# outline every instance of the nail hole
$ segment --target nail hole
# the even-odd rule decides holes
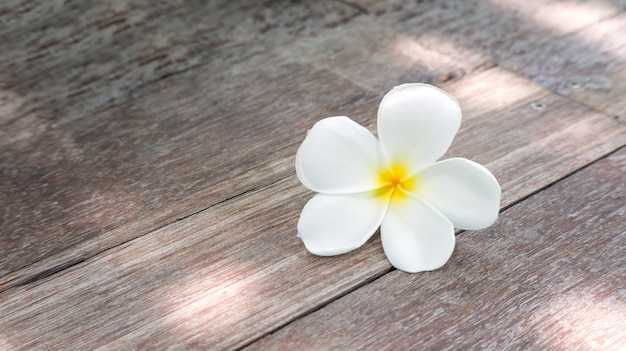
[[[566,86],[570,89],[574,90],[578,90],[583,88],[583,79],[578,78],[580,77],[574,77],[576,78],[571,78],[566,81]]]
[[[532,102],[531,105],[532,108],[539,111],[544,110],[546,108],[546,104],[545,104],[541,102]]]

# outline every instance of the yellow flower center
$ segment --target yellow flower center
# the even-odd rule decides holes
[[[408,172],[406,167],[398,163],[392,163],[391,167],[382,169],[378,172],[378,182],[380,186],[377,191],[377,195],[386,201],[389,197],[393,201],[401,201],[408,198],[407,192],[416,193],[418,180],[416,175],[411,176]]]

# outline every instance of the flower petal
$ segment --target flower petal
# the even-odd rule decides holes
[[[391,162],[410,165],[409,172],[414,172],[433,163],[445,153],[449,147],[460,126],[462,113],[459,105],[455,98],[443,91],[433,86],[425,84],[405,84],[396,87],[386,94],[381,102],[378,112],[378,135],[385,154]]]
[[[438,210],[452,222],[456,228],[475,230],[485,228],[494,223],[498,216],[500,204],[501,192],[500,187],[496,179],[484,166],[463,158],[451,158],[437,163],[421,171],[418,175],[418,184],[416,194]]]
[[[394,267],[410,273],[435,270],[443,266],[451,257],[455,244],[455,235],[452,223],[436,210],[420,199],[413,195],[410,195],[398,202],[392,202],[381,226],[381,239],[386,256]]]
[[[314,191],[329,194],[346,194],[372,190],[379,186],[377,182],[377,171],[382,163],[382,155],[378,140],[366,129],[347,117],[330,117],[317,122],[309,132],[298,150],[296,157],[296,173],[302,184]]]
[[[307,249],[313,254],[325,256],[336,255],[348,252],[362,246],[376,231],[382,222],[389,202],[372,192],[364,193],[345,195],[330,195],[318,194],[308,201],[303,209],[297,226],[298,230],[298,235],[303,241]]]

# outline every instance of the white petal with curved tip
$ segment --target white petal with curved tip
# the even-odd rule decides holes
[[[387,201],[371,192],[347,195],[330,195],[318,194],[311,199],[303,209],[297,226],[298,230],[298,235],[303,241],[307,249],[313,254],[325,256],[336,255],[351,251],[363,245],[376,231],[380,225],[387,209]]]
[[[442,267],[451,257],[455,244],[455,235],[452,223],[436,210],[415,196],[410,195],[400,201],[392,202],[381,226],[381,238],[385,254],[393,266],[400,270],[412,273],[423,271],[430,271]]]
[[[455,98],[443,91],[433,86],[424,84],[405,84],[394,88],[384,96],[378,111],[378,133],[382,147],[388,159],[393,162],[400,162],[411,166],[408,172],[412,173],[436,161],[447,151],[460,126],[462,113],[459,105]]]
[[[493,175],[483,166],[467,159],[459,158],[451,158],[437,163],[421,171],[418,175],[417,195],[441,212],[445,216],[458,228],[463,229],[475,230],[485,228],[494,223],[498,216],[500,205],[501,192],[499,184]]]
[[[347,117],[330,117],[317,122],[309,132],[298,150],[296,157],[296,173],[302,184],[314,191],[329,194],[346,194],[374,190],[378,185],[377,171],[382,163],[381,159],[382,155],[378,140],[366,129]]]

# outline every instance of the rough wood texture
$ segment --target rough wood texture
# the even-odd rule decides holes
[[[456,350],[473,348],[495,350],[622,350],[626,342],[626,257],[623,252],[626,241],[626,183],[623,178],[626,171],[626,150],[622,150],[540,193],[510,208],[501,215],[497,225],[487,231],[462,233],[458,238],[457,248],[451,260],[443,270],[417,275],[394,271],[375,281],[307,316],[254,344],[245,350],[350,349]]]
[[[4,104],[0,120],[3,126],[0,136],[0,145],[23,139],[60,124],[87,116],[95,111],[107,108],[113,100],[123,100],[136,89],[162,78],[205,64],[221,65],[221,69],[226,69],[234,63],[255,54],[268,51],[277,45],[288,42],[302,35],[311,35],[324,28],[336,26],[359,14],[355,9],[335,1],[309,2],[271,2],[264,4],[257,1],[160,1],[130,0],[100,1],[94,0],[75,2],[56,0],[23,1],[11,0],[0,5],[0,103]]]
[[[273,61],[273,65],[250,74],[220,75],[209,69],[202,74],[184,74],[147,88],[131,102],[93,116],[75,121],[44,132],[29,143],[14,143],[4,147],[0,160],[3,181],[0,185],[0,204],[12,204],[2,212],[3,244],[0,248],[0,273],[4,274],[85,240],[216,183],[233,177],[273,159],[286,157],[293,154],[297,137],[317,120],[368,98],[367,94],[329,73],[306,66]],[[344,92],[341,96],[325,94],[331,86]],[[225,199],[247,190],[232,187]],[[264,77],[263,89],[259,90],[255,83],[260,75]],[[302,94],[316,94],[302,103],[297,102]],[[212,89],[219,84],[220,90]]]
[[[382,317],[395,336],[408,320],[425,317],[440,329],[417,330],[434,349],[443,349],[437,340],[463,332],[465,345],[491,347],[528,342],[528,348],[609,348],[624,337],[623,312],[610,304],[624,301],[623,259],[593,232],[613,229],[624,233],[623,223],[624,149],[606,160],[598,160],[626,145],[626,126],[613,118],[621,113],[623,61],[624,0],[350,1],[125,1],[81,1],[4,1],[0,6],[0,206],[0,349],[229,349],[245,346],[273,332],[278,333],[255,347],[283,341],[287,332],[300,325],[318,334],[326,311],[387,282],[399,290],[386,290],[377,303],[419,309],[415,316],[397,310]],[[463,126],[447,156],[464,156],[486,165],[502,183],[504,214],[499,226],[488,232],[463,233],[453,263],[438,272],[409,276],[391,270],[376,236],[361,249],[340,257],[322,258],[309,255],[295,235],[295,224],[302,206],[312,194],[296,183],[292,158],[307,129],[322,117],[347,114],[373,131],[379,99],[393,85],[415,81],[436,83],[458,97],[464,112]],[[587,95],[567,92],[540,79],[542,66],[556,77],[603,75],[612,81],[611,89]],[[354,335],[367,335],[363,342],[386,336],[386,327],[373,332],[376,320]],[[578,311],[592,315],[588,334],[575,334],[586,320]],[[445,322],[466,314],[477,318],[451,326]],[[403,348],[402,339],[371,347]],[[621,290],[615,299],[602,274]],[[481,332],[503,337],[485,345]],[[503,295],[519,302],[515,307],[503,306]],[[294,345],[307,343],[310,335],[300,334]],[[438,290],[443,298],[414,294]],[[503,316],[501,327],[484,316]],[[543,282],[550,282],[545,297],[539,294]],[[593,166],[567,178],[575,171],[597,161]],[[485,305],[469,306],[483,297]],[[608,316],[595,318],[596,308]],[[493,244],[485,249],[483,235]],[[552,323],[550,311],[560,319]],[[619,191],[608,195],[610,185]]]
[[[525,55],[517,56],[505,61],[503,65],[524,75],[560,94],[582,102],[608,115],[618,117],[622,122],[626,122],[626,36],[621,34],[626,32],[626,15],[622,14],[575,33],[561,40],[544,43],[534,48]]]
[[[300,209],[311,194],[298,183],[293,174],[289,177],[263,188],[212,206],[206,210],[130,241],[47,278],[5,290],[0,307],[1,322],[13,349],[57,347],[70,348],[76,344],[106,349],[164,349],[168,348],[219,349],[241,346],[388,271],[390,268],[377,237],[355,253],[333,258],[320,258],[308,254],[295,234],[295,225]],[[485,162],[503,184],[505,205],[541,188],[624,144],[626,127],[581,105],[566,100],[527,80],[500,69],[492,69],[451,85],[448,89],[458,95],[462,104],[471,97],[475,97],[466,109],[467,117],[452,152]],[[378,100],[361,106],[355,113],[373,116]],[[546,104],[540,112],[530,106],[536,100]],[[293,156],[283,158],[287,167],[293,165]],[[29,327],[37,330],[36,338],[28,332]],[[588,140],[597,135],[602,136],[593,142]],[[110,232],[123,237],[125,232]]]
[[[620,13],[626,2],[606,0],[602,1],[588,0],[579,1],[511,0],[460,0],[426,1],[394,0],[382,1],[358,0],[354,3],[359,3],[381,22],[389,26],[416,36],[421,45],[447,55],[448,57],[465,62],[489,62],[496,63],[507,57],[520,54],[541,43],[552,42],[569,33],[574,32],[603,19]]]
[[[296,215],[310,194],[292,177],[274,185],[213,207],[186,220],[177,222],[122,246],[107,254],[69,269],[47,281],[5,291],[0,306],[3,329],[0,337],[10,341],[11,349],[87,347],[110,349],[178,349],[223,349],[250,341],[290,316],[304,313],[319,300],[327,300],[339,290],[349,289],[368,277],[382,273],[388,266],[375,244],[360,252],[365,255],[348,255],[334,259],[335,265],[308,254],[294,234]],[[37,329],[37,336],[25,334],[31,327]],[[316,273],[308,276],[301,271],[305,267]],[[359,267],[346,273],[346,266]]]
[[[465,60],[457,60],[424,47],[414,34],[398,32],[380,23],[375,17],[361,16],[339,27],[324,31],[313,37],[304,38],[286,46],[280,47],[276,50],[280,55],[332,71],[365,89],[380,92],[387,91],[396,85],[411,82],[421,82],[439,84],[450,83],[460,79],[465,75],[480,69],[483,62],[476,62]]]

